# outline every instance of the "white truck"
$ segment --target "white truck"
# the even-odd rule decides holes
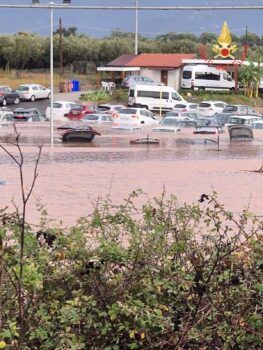
[[[181,88],[185,89],[202,90],[229,90],[233,91],[235,88],[235,82],[229,74],[224,70],[219,69],[215,67],[210,67],[206,65],[190,65],[183,68],[181,83]]]
[[[174,106],[178,103],[178,101],[182,102],[186,102],[180,94],[176,90],[171,87],[166,86],[154,85],[134,85],[129,88],[128,101],[128,106],[133,107],[144,108],[148,109],[152,111],[159,111],[161,110],[166,111],[173,110]]]

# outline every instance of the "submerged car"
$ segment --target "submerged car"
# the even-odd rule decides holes
[[[75,102],[65,101],[55,101],[53,104],[53,115],[54,121],[68,121],[67,115],[72,108],[77,105]],[[46,117],[50,119],[51,111],[51,109],[49,105],[46,110]]]
[[[143,108],[124,108],[120,110],[118,115],[115,119],[115,125],[119,124],[132,125],[154,125],[159,124],[159,123],[155,115],[155,114],[148,110]]]
[[[208,100],[200,103],[198,107],[198,111],[205,116],[211,116],[217,113],[222,113],[223,110],[227,107],[227,103],[226,103],[222,101],[212,101]]]
[[[94,139],[95,135],[99,135],[100,136],[101,134],[91,127],[87,125],[79,124],[74,123],[76,124],[72,124],[62,125],[63,126],[56,128],[59,130],[63,130],[61,138],[62,142],[90,142]]]
[[[100,113],[93,113],[95,114],[90,114],[84,115],[81,121],[94,124],[102,124],[106,125],[111,124],[113,123],[113,119],[111,116],[111,115]]]
[[[5,107],[4,107],[0,109],[0,122],[10,122],[14,121],[14,113],[12,111]]]
[[[175,104],[174,109],[173,107],[173,111],[178,112],[184,112],[197,111],[198,105],[197,103],[189,103],[185,102],[187,103],[179,103]]]
[[[178,120],[177,118],[173,117],[166,117],[162,119],[158,127],[156,127],[151,131],[158,132],[178,132],[182,130],[177,126]]]
[[[20,108],[19,108],[14,110],[14,121],[16,122],[20,121],[29,122],[39,122],[48,120],[46,118],[39,109],[35,108],[28,109]]]
[[[263,120],[257,120],[251,123],[251,127],[254,129],[263,129]]]
[[[232,114],[241,115],[252,115],[261,116],[263,115],[253,109],[251,106],[245,105],[228,105],[223,109],[222,113],[228,113],[234,115]]]
[[[67,114],[67,118],[71,120],[80,120],[85,116],[83,115],[91,114],[95,112],[98,106],[91,102],[92,103],[86,103],[82,104],[74,105],[71,109]]]
[[[254,115],[250,116],[249,115],[243,116],[239,116],[235,115],[233,116],[229,116],[228,123],[224,124],[229,127],[229,126],[234,125],[240,125],[251,126],[253,122],[260,121],[262,120],[262,118]]]
[[[119,112],[122,108],[127,108],[123,105],[118,105],[104,104],[100,104],[99,106],[98,104],[97,111],[99,112],[103,112],[107,114],[109,114],[113,117],[117,117]]]

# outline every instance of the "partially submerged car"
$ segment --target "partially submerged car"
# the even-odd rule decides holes
[[[136,108],[130,107],[132,108],[124,108],[120,109],[118,115],[115,119],[115,125],[119,124],[120,125],[154,125],[159,124],[159,123],[155,115],[155,114],[148,110],[143,108]]]
[[[95,114],[90,114],[84,115],[81,121],[93,124],[110,125],[113,123],[113,118],[111,115],[102,113],[93,113]]]
[[[55,101],[53,104],[53,117],[54,121],[68,121],[67,115],[72,108],[77,105],[75,102],[65,101],[61,100],[63,101]],[[46,116],[49,120],[50,119],[51,111],[51,109],[49,105],[46,110]]]
[[[75,105],[73,106],[67,114],[67,118],[71,120],[81,120],[84,116],[88,114],[93,114],[95,111],[96,113],[97,105],[92,102],[88,103],[86,103]]]
[[[11,110],[6,107],[4,107],[0,109],[0,123],[3,122],[13,122],[14,120],[14,114]]]
[[[251,127],[246,125],[230,125],[228,128],[229,135],[230,139],[230,141],[234,140],[243,141],[247,141],[245,140],[252,141],[253,139],[253,131]]]
[[[14,110],[14,121],[17,122],[21,121],[26,122],[40,122],[48,120],[46,118],[40,110],[36,108],[26,109],[22,108],[18,108]]]
[[[99,135],[100,136],[101,134],[91,127],[87,125],[77,123],[69,124],[63,125],[61,127],[56,128],[59,130],[63,130],[61,138],[62,142],[90,142],[94,139],[95,135]]]
[[[159,124],[160,125],[156,127],[151,131],[156,132],[180,132],[181,130],[178,126],[177,127],[178,119],[174,117],[164,117]]]

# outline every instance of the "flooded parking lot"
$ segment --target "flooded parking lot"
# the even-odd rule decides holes
[[[202,193],[210,193],[214,190],[218,192],[220,198],[230,210],[238,212],[249,205],[252,210],[261,216],[263,195],[262,188],[263,174],[252,172],[261,167],[263,156],[263,132],[257,129],[254,135],[254,142],[229,142],[228,132],[220,135],[219,146],[213,141],[217,141],[217,135],[193,135],[193,129],[186,129],[180,133],[153,133],[148,129],[138,131],[114,130],[108,127],[97,128],[103,136],[97,136],[92,143],[84,144],[63,144],[59,138],[59,134],[55,128],[55,146],[52,150],[49,145],[49,124],[22,124],[18,126],[25,157],[25,175],[27,182],[31,178],[38,144],[44,144],[40,165],[38,181],[29,207],[28,220],[32,222],[37,222],[39,215],[35,208],[35,203],[40,198],[47,208],[50,217],[58,221],[62,220],[66,224],[72,224],[80,216],[89,214],[93,203],[99,195],[104,197],[110,194],[113,201],[119,203],[134,189],[141,188],[145,193],[138,201],[141,205],[148,197],[159,196],[165,187],[167,194],[175,194],[180,202],[196,202]],[[8,205],[11,211],[12,206],[11,202],[12,198],[19,204],[20,200],[18,171],[17,167],[11,159],[1,151],[0,156],[0,180],[5,180],[5,185],[0,186],[0,207]],[[130,145],[130,139],[148,134],[160,139],[160,145]],[[12,133],[12,126],[0,129],[1,144],[7,140],[7,135]],[[7,145],[9,150],[16,153],[14,146]]]

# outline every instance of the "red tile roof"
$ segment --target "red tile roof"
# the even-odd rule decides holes
[[[117,66],[115,67],[125,66],[133,59],[137,56],[134,54],[124,54],[122,55],[116,59],[107,64],[107,66]]]
[[[135,57],[125,64],[125,66],[132,67],[130,66],[137,67],[162,68],[178,68],[182,66],[182,59],[191,59],[195,58],[195,54],[159,54],[155,53],[151,54],[145,53],[147,54],[141,54]]]

